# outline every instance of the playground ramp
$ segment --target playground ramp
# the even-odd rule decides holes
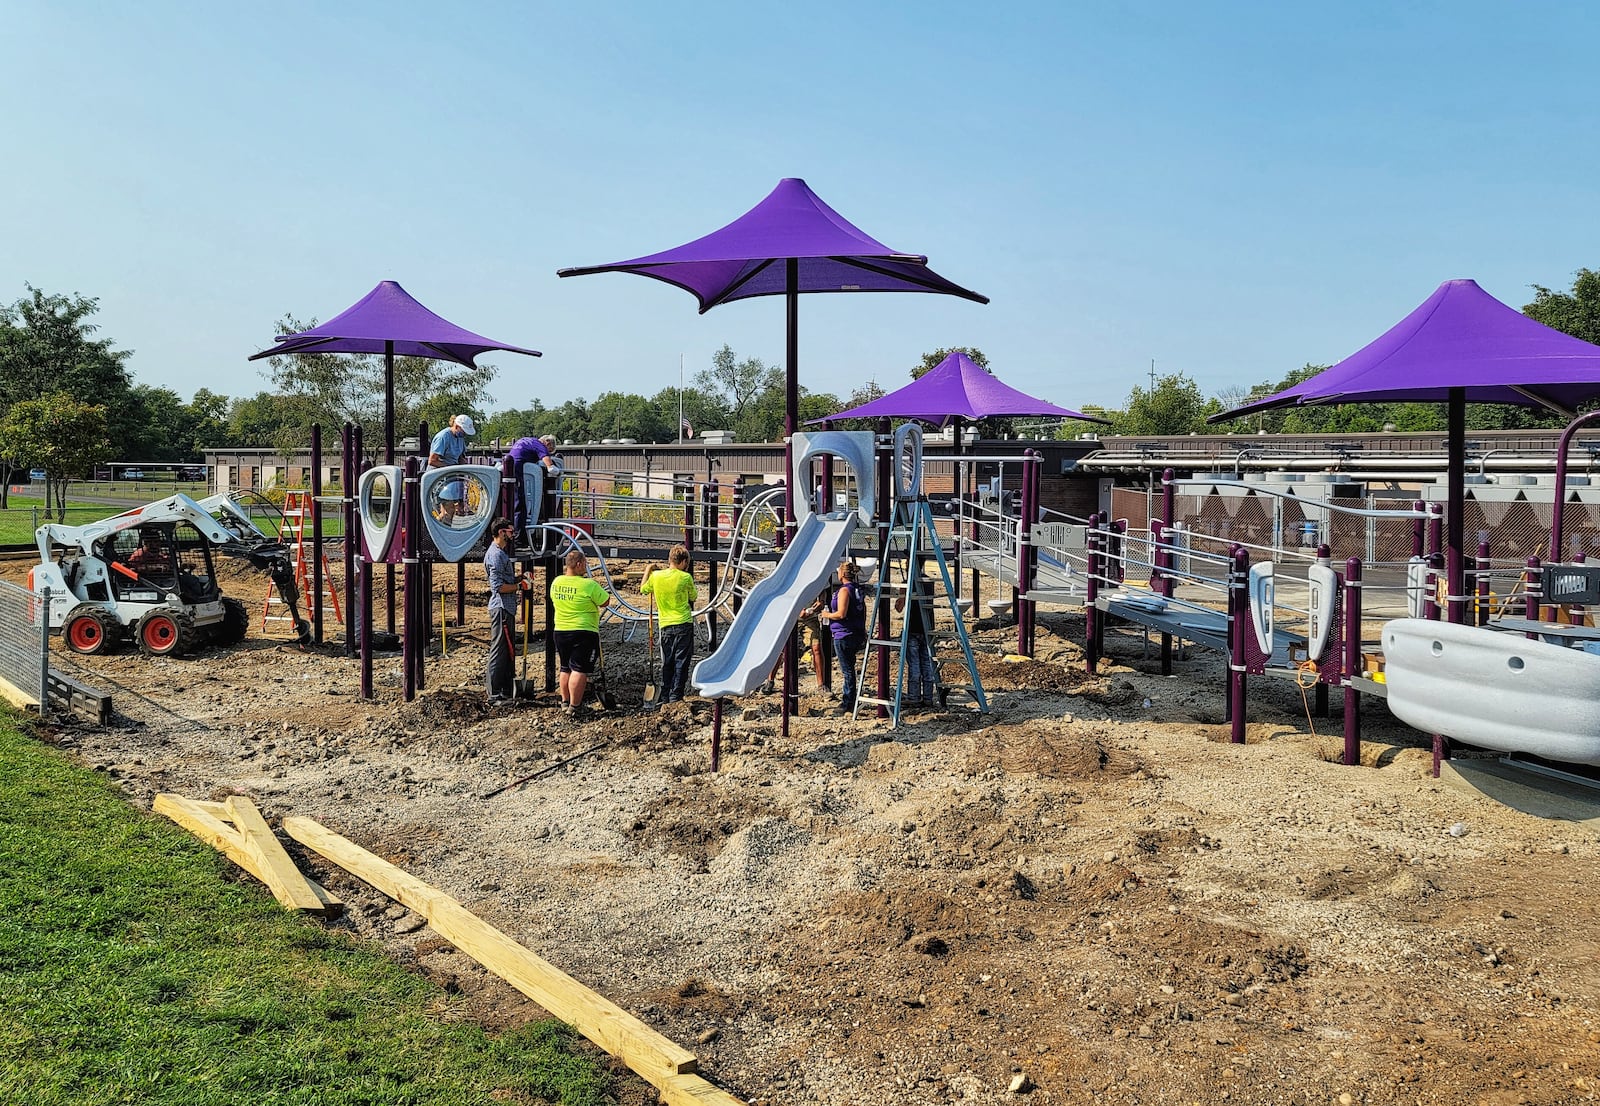
[[[777,661],[801,611],[819,594],[847,549],[858,519],[854,511],[838,516],[807,515],[798,526],[793,539],[773,572],[755,585],[715,651],[695,666],[691,680],[702,695],[712,698],[747,695],[764,682]]]

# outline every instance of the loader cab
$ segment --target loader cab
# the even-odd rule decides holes
[[[158,602],[175,592],[184,605],[217,601],[219,597],[209,543],[190,523],[175,523],[152,523],[118,532],[103,541],[100,556],[112,569],[109,578],[117,600],[132,602]]]

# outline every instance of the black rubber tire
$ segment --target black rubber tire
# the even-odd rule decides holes
[[[63,638],[71,650],[85,655],[98,655],[106,652],[121,638],[121,629],[112,616],[103,607],[85,604],[74,608],[68,615],[62,626]]]
[[[250,623],[250,613],[243,601],[230,597],[225,597],[221,600],[224,610],[222,621],[213,625],[211,632],[213,641],[219,645],[235,645],[246,637]]]
[[[140,620],[136,629],[136,636],[141,653],[147,656],[166,656],[178,654],[193,649],[197,636],[192,617],[171,607],[158,607],[146,613]]]

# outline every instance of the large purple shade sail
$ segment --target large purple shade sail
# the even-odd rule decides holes
[[[473,368],[477,356],[488,351],[504,351],[538,357],[542,353],[481,336],[457,326],[422,305],[394,281],[383,281],[357,303],[323,324],[299,333],[275,337],[273,347],[250,356],[252,360],[289,354],[340,353],[373,353],[447,360]]]
[[[1360,350],[1322,372],[1286,390],[1210,418],[1214,423],[1259,410],[1293,405],[1350,402],[1447,402],[1453,389],[1463,389],[1466,401],[1547,407],[1569,415],[1583,403],[1600,393],[1600,347],[1548,327],[1490,296],[1472,279],[1448,280],[1405,318]]]
[[[953,295],[985,304],[988,298],[948,281],[927,267],[927,257],[894,250],[864,233],[823,202],[800,178],[785,178],[754,208],[720,229],[676,248],[616,263],[558,270],[561,278],[608,272],[626,272],[662,280],[696,296],[701,314],[719,304],[745,298],[801,292],[927,292]],[[793,287],[788,280],[788,261],[796,262],[797,280]]]
[[[1006,416],[1051,416],[1097,422],[1105,421],[1028,395],[1005,384],[958,350],[950,353],[938,365],[910,384],[860,406],[812,421],[819,422],[850,418],[907,418],[925,421],[941,427],[956,417],[970,420]]]

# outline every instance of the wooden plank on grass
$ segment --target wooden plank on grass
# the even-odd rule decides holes
[[[246,795],[231,795],[224,801],[224,806],[245,847],[258,862],[255,871],[285,909],[321,912],[323,903],[277,838],[256,806]]]
[[[253,851],[247,847],[242,834],[233,826],[205,808],[217,806],[168,793],[160,793],[155,798],[152,809],[157,813],[167,817],[218,850],[263,883],[267,882]],[[335,917],[343,913],[344,903],[314,882],[307,880],[319,902],[318,908],[308,908],[314,913]]]
[[[698,1064],[696,1057],[602,996],[589,989],[466,909],[459,901],[308,818],[291,816],[282,821],[288,835],[369,883],[402,904],[426,917],[434,930],[558,1018],[571,1024],[585,1036],[665,1094],[671,1089],[677,1103],[709,1102],[734,1104],[738,1100],[699,1096],[684,1097],[688,1085],[680,1078],[694,1073]],[[702,1079],[693,1084],[721,1095]]]

